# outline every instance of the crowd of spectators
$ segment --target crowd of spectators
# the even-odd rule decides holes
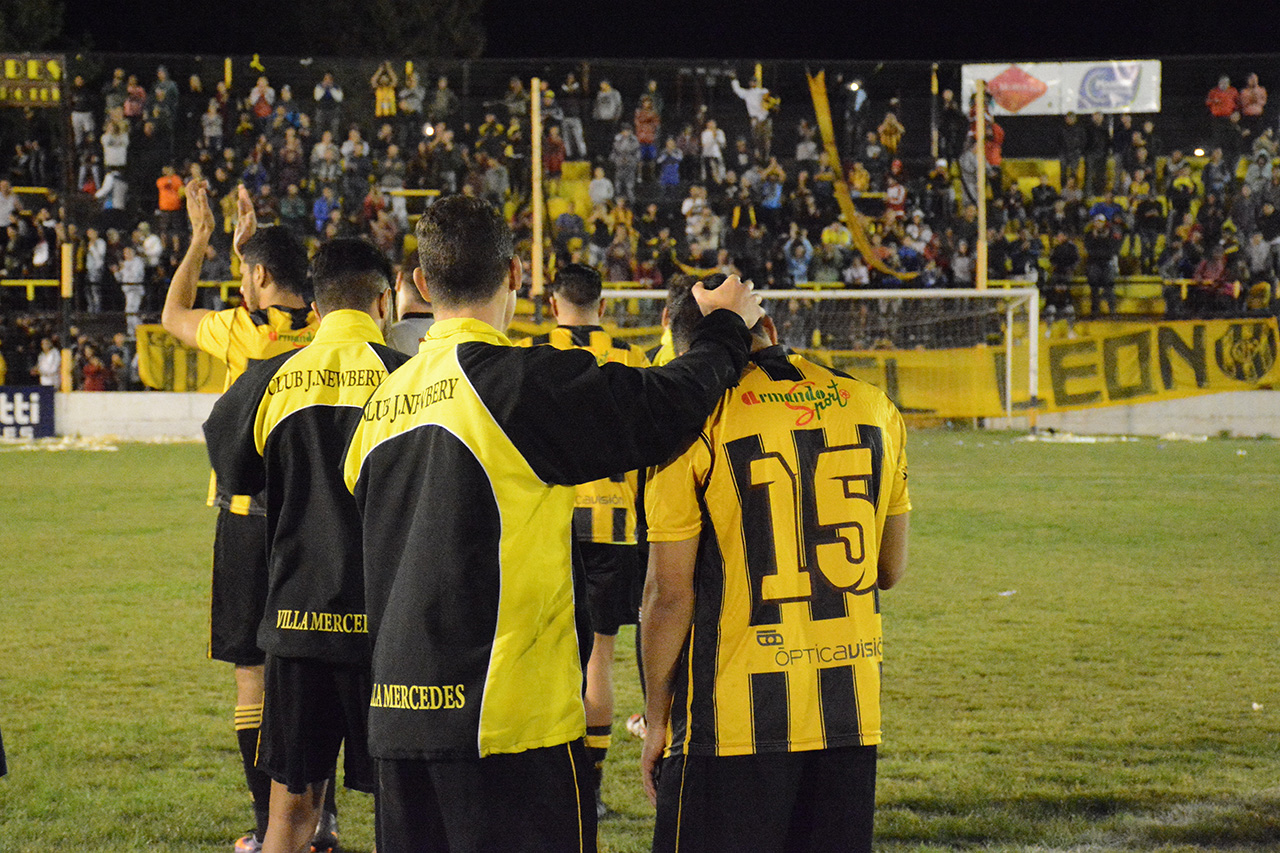
[[[758,82],[731,77],[732,102],[674,105],[654,79],[633,93],[571,71],[531,94],[520,77],[467,110],[446,75],[425,81],[384,61],[368,81],[318,71],[313,88],[297,93],[262,73],[240,89],[190,76],[181,87],[162,65],[151,70],[115,68],[104,81],[75,76],[67,91],[75,149],[65,154],[35,133],[16,149],[0,189],[0,258],[6,278],[55,278],[60,244],[72,245],[79,311],[126,316],[126,342],[139,321],[155,313],[185,248],[184,180],[207,180],[221,228],[201,276],[209,282],[232,279],[227,243],[234,226],[236,189],[247,186],[261,222],[286,226],[311,241],[360,234],[398,261],[410,226],[410,204],[430,203],[415,191],[477,194],[505,210],[527,256],[529,247],[530,104],[538,97],[545,131],[541,149],[549,199],[570,195],[565,163],[587,161],[587,216],[562,203],[550,225],[551,266],[582,261],[599,267],[606,279],[656,288],[680,268],[739,272],[762,288],[781,289],[818,281],[852,287],[970,287],[976,279],[977,170],[987,172],[988,277],[1040,284],[1049,316],[1075,311],[1069,287],[1083,279],[1091,287],[1090,316],[1115,312],[1117,275],[1157,275],[1168,281],[1195,280],[1186,301],[1173,284],[1165,290],[1171,317],[1241,313],[1254,283],[1275,281],[1280,265],[1280,184],[1276,136],[1256,74],[1238,91],[1225,76],[1206,98],[1214,138],[1208,157],[1163,147],[1155,116],[1064,116],[1057,155],[1059,170],[1031,187],[1006,179],[1001,167],[1004,127],[989,121],[984,151],[975,149],[973,116],[949,90],[940,98],[939,158],[920,162],[902,156],[903,139],[930,130],[905,124],[897,97],[878,103],[861,92],[839,128],[843,163],[828,157],[807,102],[783,104]],[[835,183],[843,176],[869,226],[866,252],[836,203]],[[55,187],[62,155],[72,158],[75,198],[15,195],[13,185]],[[6,310],[14,307],[22,291],[3,287]],[[86,342],[105,366],[112,347]],[[368,87],[355,109],[345,89]],[[203,292],[206,307],[219,307],[216,289]],[[53,289],[46,289],[44,307],[54,307]]]

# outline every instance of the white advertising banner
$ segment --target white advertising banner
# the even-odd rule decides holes
[[[993,114],[997,116],[1024,115],[1061,115],[1067,112],[1086,113],[1160,112],[1161,106],[1161,63],[1157,60],[1011,64],[1003,63],[962,65],[962,97],[966,103],[975,90],[975,80],[984,79],[993,101]]]

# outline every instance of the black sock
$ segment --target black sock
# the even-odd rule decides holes
[[[611,741],[612,725],[588,726],[585,739],[587,755],[592,764],[593,776],[593,785],[598,798],[601,784],[603,766]]]
[[[260,841],[264,838],[267,826],[271,779],[266,773],[256,767],[257,749],[262,705],[236,707],[236,731],[246,782],[253,801],[253,807],[255,818],[255,837]]]
[[[335,798],[336,780],[336,771],[330,775],[327,783],[325,799],[323,810],[336,816],[338,811]]]

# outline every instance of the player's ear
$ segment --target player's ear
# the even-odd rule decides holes
[[[759,326],[768,337],[771,345],[778,345],[778,333],[775,325],[770,316],[765,313],[758,322]]]
[[[413,271],[412,275],[413,283],[421,296],[425,301],[431,302],[428,285],[423,274],[421,267],[416,267]]]
[[[513,255],[510,260],[508,274],[508,288],[513,291],[518,291],[522,284],[523,274],[522,262],[518,256]]]
[[[319,310],[316,302],[312,301],[310,304],[311,310],[316,314],[317,318],[322,318],[322,312]]]
[[[606,302],[605,298],[602,296],[599,301],[597,307],[597,316],[602,319],[604,315]]]

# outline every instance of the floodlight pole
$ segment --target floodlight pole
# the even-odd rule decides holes
[[[939,94],[938,71],[938,63],[933,63],[931,69],[931,97],[930,120],[931,148],[931,158],[935,160],[940,156],[939,149],[939,127],[940,119],[938,98]]]
[[[532,267],[530,295],[535,305],[535,320],[541,322],[541,308],[544,289],[543,228],[544,211],[542,154],[541,81],[536,76],[531,82],[531,194],[530,198],[531,212],[532,240],[530,262]]]
[[[975,114],[975,138],[977,229],[975,284],[976,289],[983,290],[987,289],[988,273],[988,255],[986,193],[986,170],[987,164],[985,150],[985,81],[978,78],[975,82],[974,108]]]

